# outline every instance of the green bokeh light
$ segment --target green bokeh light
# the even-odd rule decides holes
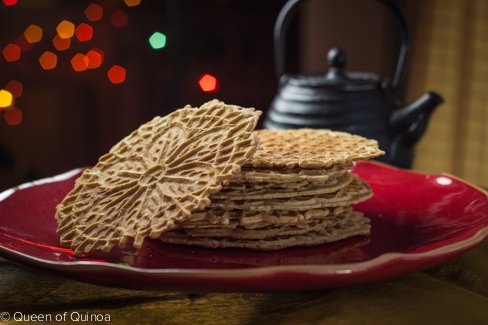
[[[166,44],[166,35],[162,33],[158,32],[155,32],[150,36],[149,41],[149,42],[152,48],[155,49],[155,50],[164,48]]]

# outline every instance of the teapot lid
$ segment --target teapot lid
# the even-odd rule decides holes
[[[289,76],[288,81],[292,84],[297,86],[319,88],[323,88],[329,90],[358,91],[370,90],[377,89],[380,85],[382,81],[379,76],[373,73],[361,72],[346,72],[342,69],[346,66],[346,54],[341,48],[333,48],[328,51],[327,59],[330,67],[326,74],[311,75],[297,74]]]

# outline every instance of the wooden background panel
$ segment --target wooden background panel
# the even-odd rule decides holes
[[[453,173],[470,181],[486,186],[488,182],[488,166],[486,162],[488,150],[488,100],[486,92],[488,88],[488,70],[485,62],[488,55],[488,3],[482,0],[464,1],[448,0],[450,1],[428,0],[423,2],[417,7],[419,14],[415,27],[412,62],[424,61],[429,63],[422,65],[412,65],[408,75],[407,98],[416,98],[421,88],[436,90],[445,98],[445,102],[433,115],[429,128],[417,148],[414,167],[421,170],[432,172],[444,171]]]

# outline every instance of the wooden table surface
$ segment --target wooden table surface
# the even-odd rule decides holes
[[[283,324],[488,324],[488,243],[486,240],[482,245],[461,256],[427,271],[415,273],[398,279],[352,287],[309,292],[271,293],[188,293],[153,291],[139,291],[111,288],[84,283],[15,264],[6,260],[0,260],[0,319],[8,311],[11,324],[16,323],[13,315],[49,317],[56,323],[55,318],[66,313],[67,317],[110,317],[110,323],[117,324],[264,324],[268,323]],[[109,322],[95,322],[99,324]]]

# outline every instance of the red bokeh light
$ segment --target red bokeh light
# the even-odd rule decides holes
[[[21,97],[23,92],[23,84],[20,82],[16,80],[10,80],[6,85],[4,88],[4,89],[9,91],[15,98]]]
[[[9,110],[4,113],[4,118],[7,124],[11,126],[13,126],[21,124],[22,120],[22,112],[21,110],[17,108],[14,108]]]
[[[64,39],[60,37],[58,36],[60,35],[55,35],[53,39],[52,40],[53,46],[59,51],[63,51],[69,49],[71,43],[71,39],[69,38]]]
[[[88,69],[95,69],[100,67],[103,62],[104,56],[104,52],[98,49],[95,48],[91,50],[85,55],[87,56],[89,61],[88,64]]]
[[[209,74],[205,74],[199,79],[198,83],[203,92],[214,92],[218,90],[218,82],[217,78]]]
[[[114,27],[118,27],[118,28],[126,26],[128,22],[128,14],[124,11],[120,9],[118,9],[111,13],[110,19]]]
[[[77,72],[80,72],[86,70],[88,67],[89,62],[89,58],[87,56],[80,53],[76,53],[71,60],[71,64],[73,69]]]
[[[6,61],[11,62],[13,62],[19,60],[21,55],[21,49],[19,45],[12,43],[8,43],[4,48],[2,52],[4,57]]]
[[[39,62],[43,70],[50,70],[55,68],[57,65],[57,55],[49,51],[45,51],[39,58]]]
[[[86,7],[85,12],[84,10],[85,15],[90,22],[93,22],[101,20],[103,16],[103,9],[100,5],[93,3],[92,3]]]
[[[78,25],[75,31],[76,38],[81,42],[88,41],[92,39],[93,35],[93,29],[91,25],[84,23],[80,23],[82,24]]]
[[[124,82],[126,77],[126,69],[118,65],[115,65],[111,67],[108,72],[107,75],[110,81],[114,84],[116,84]]]
[[[16,4],[17,4],[17,0],[2,0],[4,5],[7,6],[12,6]]]

